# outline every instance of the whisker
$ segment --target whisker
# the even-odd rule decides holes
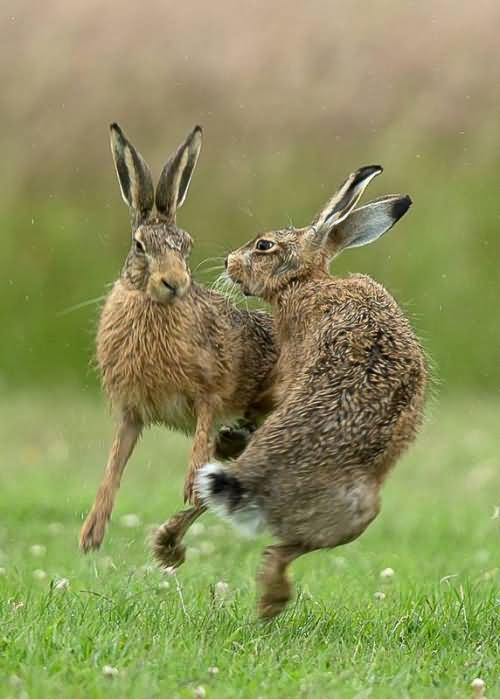
[[[222,268],[224,260],[224,257],[219,256],[217,257],[210,257],[206,258],[199,262],[199,263],[194,270],[194,272],[198,271],[205,263],[210,262],[216,262],[218,261],[222,263],[218,267]]]
[[[222,264],[218,266],[216,266],[209,268],[207,268],[202,270],[202,274],[207,274],[215,272],[221,272],[223,268]]]
[[[58,312],[56,314],[58,317],[66,315],[72,312],[97,303],[105,299],[107,295],[102,295],[102,296],[87,300],[69,307]]]
[[[218,291],[228,299],[232,303],[239,306],[243,304],[248,311],[248,300],[241,292],[240,287],[235,283],[232,280],[225,269],[216,279],[213,284],[213,288]]]

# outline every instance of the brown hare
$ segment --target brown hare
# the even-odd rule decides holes
[[[371,243],[388,230],[407,210],[412,202],[408,196],[388,195],[358,208],[354,208],[369,181],[383,170],[378,166],[369,166],[353,172],[309,227],[264,233],[227,257],[228,273],[245,294],[259,296],[271,303],[280,352],[275,375],[273,395],[275,409],[255,434],[244,452],[233,465],[208,464],[199,471],[195,486],[203,504],[252,533],[266,527],[281,543],[266,548],[259,577],[262,590],[257,611],[263,617],[271,617],[282,611],[292,595],[285,568],[297,557],[314,550],[339,546],[358,538],[379,512],[379,491],[388,472],[415,437],[421,423],[427,376],[424,354],[405,316],[389,293],[369,276],[331,277],[328,272],[328,262],[345,248]]]
[[[221,457],[242,452],[246,430],[224,431],[214,447],[214,431],[217,424],[243,417],[250,426],[268,409],[264,393],[277,357],[272,318],[265,312],[239,310],[221,295],[195,283],[191,278],[189,263],[192,241],[188,234],[176,226],[176,211],[184,202],[201,147],[202,131],[197,125],[163,168],[155,194],[149,167],[117,124],[111,124],[111,148],[123,198],[130,209],[132,232],[131,246],[120,277],[114,285],[103,307],[97,334],[97,358],[104,388],[117,415],[118,423],[102,483],[99,487],[94,505],[81,530],[80,547],[86,552],[101,545],[124,469],[144,427],[157,423],[194,435],[191,460],[185,484],[185,500],[193,502],[193,480],[196,469],[214,457],[214,448]],[[181,513],[157,533],[157,552],[167,565],[182,562],[185,553],[180,541],[185,531],[202,510],[194,507]]]

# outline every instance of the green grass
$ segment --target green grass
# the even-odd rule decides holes
[[[500,695],[500,620],[499,520],[491,518],[500,501],[500,474],[498,448],[498,401],[477,398],[448,400],[433,407],[433,415],[420,440],[386,484],[382,514],[359,541],[339,550],[305,556],[292,567],[299,596],[282,617],[266,626],[256,621],[254,574],[265,539],[250,543],[209,515],[189,538],[190,559],[175,577],[166,577],[152,566],[146,539],[148,525],[161,521],[179,507],[182,478],[190,442],[161,430],[148,432],[129,465],[103,551],[87,558],[79,554],[76,543],[81,518],[91,503],[103,466],[112,428],[102,403],[91,397],[53,394],[49,397],[30,394],[5,396],[0,404],[0,439],[2,447],[0,470],[0,697],[13,699],[193,697],[197,686],[203,686],[207,697],[281,699],[290,697],[471,698],[470,681],[478,675],[486,681],[489,699]],[[223,604],[213,591],[218,581],[227,582],[231,596]],[[127,529],[120,521],[125,513],[137,513],[141,526]],[[117,668],[118,676],[107,679],[101,670],[106,664]],[[387,566],[396,574],[384,583],[379,574]],[[57,590],[57,579],[68,578],[69,589]],[[36,557],[31,546],[44,545],[46,554]],[[32,577],[36,568],[48,574],[42,581]],[[214,676],[207,670],[214,665],[220,670]],[[385,592],[385,599],[376,599],[375,592]]]

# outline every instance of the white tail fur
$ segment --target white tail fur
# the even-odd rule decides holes
[[[223,465],[214,461],[214,463],[208,463],[201,468],[196,476],[195,489],[203,504],[220,517],[229,521],[241,532],[247,536],[252,537],[256,535],[265,528],[265,519],[264,514],[257,501],[250,491],[246,490],[235,474],[233,474]]]

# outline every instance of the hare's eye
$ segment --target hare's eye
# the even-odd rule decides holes
[[[144,253],[145,251],[145,249],[143,243],[137,239],[135,239],[135,251],[138,253]]]
[[[256,250],[263,251],[268,251],[276,244],[272,241],[264,239],[261,239],[256,242]]]

